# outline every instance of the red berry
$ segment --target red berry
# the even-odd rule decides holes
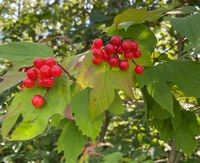
[[[134,58],[134,54],[131,50],[130,52],[126,52],[124,55],[125,60],[126,59],[130,59],[130,60]]]
[[[31,88],[34,87],[35,81],[33,79],[27,78],[23,81],[23,85],[27,88]]]
[[[48,87],[49,88],[53,86],[55,82],[54,81],[53,77],[49,77],[51,78],[47,78],[43,79],[43,83],[44,87]]]
[[[93,44],[96,49],[100,49],[103,45],[103,41],[102,40],[97,38],[97,40],[96,38],[93,42]]]
[[[32,68],[30,67],[25,67],[24,70],[24,72],[26,72]]]
[[[132,50],[137,50],[138,48],[138,43],[134,41],[132,41],[131,44]]]
[[[45,63],[47,66],[52,67],[55,65],[56,65],[56,60],[54,58],[48,57],[50,58],[46,58]]]
[[[45,77],[49,77],[50,75],[50,73],[51,67],[47,66],[48,65],[43,65],[39,70],[40,74]]]
[[[27,71],[27,77],[31,79],[36,79],[38,76],[37,70],[34,68],[30,69]]]
[[[107,61],[112,57],[104,52],[102,58],[104,61]]]
[[[38,79],[37,84],[38,86],[43,88],[44,86],[44,84],[43,79]]]
[[[62,68],[60,66],[56,65],[55,65],[51,68],[50,72],[51,76],[56,77],[60,76],[62,73]]]
[[[136,50],[134,53],[134,58],[139,58],[141,55],[142,54],[140,50]]]
[[[38,69],[44,65],[45,65],[45,60],[42,58],[36,58],[33,62],[34,67],[38,68]]]
[[[136,74],[142,74],[144,71],[144,67],[140,65],[136,65],[135,69],[134,70]]]
[[[120,46],[121,44],[121,38],[118,36],[113,36],[111,39],[111,41],[112,45],[116,46]]]
[[[94,57],[98,58],[102,58],[103,54],[103,51],[100,49],[93,49],[92,53]]]
[[[109,64],[111,67],[115,67],[119,65],[119,61],[118,57],[114,56],[115,57],[111,57],[109,60]]]
[[[107,54],[111,54],[115,53],[115,47],[111,44],[107,44],[105,47],[105,51]]]
[[[132,47],[132,45],[130,41],[124,40],[126,41],[123,41],[121,45],[121,49],[126,52],[131,51]]]
[[[117,47],[116,49],[116,53],[121,54],[123,54],[124,53],[122,49],[120,48],[122,47]]]
[[[32,104],[37,108],[42,107],[44,104],[44,97],[40,95],[35,95],[32,99]]]
[[[94,45],[92,45],[91,48],[91,50],[95,49]]]
[[[129,64],[128,61],[124,60],[121,60],[119,63],[119,68],[122,70],[127,70],[129,68]]]
[[[100,58],[93,57],[92,61],[94,63],[92,64],[98,65],[102,63],[102,59]]]

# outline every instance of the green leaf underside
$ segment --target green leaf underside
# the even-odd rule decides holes
[[[171,23],[174,29],[181,34],[186,37],[193,43],[196,43],[197,41],[200,37],[200,22],[199,24],[200,17],[200,13],[196,13],[198,14],[194,14],[183,18],[169,18],[166,20],[170,20]]]
[[[3,137],[6,137],[15,123],[19,116],[22,115],[23,119],[23,121],[19,123],[19,124],[13,132],[11,136],[11,140],[25,140],[30,139],[38,135],[44,131],[48,123],[50,116],[51,118],[54,114],[58,114],[63,115],[64,110],[66,106],[70,101],[70,92],[69,83],[67,77],[62,76],[57,78],[55,84],[48,92],[45,99],[45,105],[41,108],[37,109],[32,105],[31,101],[33,96],[37,94],[39,94],[44,95],[46,90],[47,89],[42,89],[37,86],[31,89],[26,89],[26,88],[15,97],[9,109],[2,126],[2,133]],[[57,98],[54,98],[56,94]]]
[[[121,162],[123,156],[122,153],[118,152],[114,152],[116,153],[109,154],[105,156],[104,157],[104,161],[100,163],[114,163]]]
[[[156,45],[157,40],[153,32],[146,26],[142,24],[134,24],[136,25],[131,25],[126,31],[123,26],[119,26],[118,33],[118,35],[124,38],[128,38],[132,37],[137,41],[139,45],[139,49],[142,51],[142,55],[141,58],[137,59],[135,59],[137,63],[139,60],[139,64],[142,64],[146,66],[151,65],[150,53],[152,52]],[[105,32],[106,32],[111,36],[112,36],[116,34],[116,27],[114,26],[112,26],[107,28],[106,27]],[[152,41],[149,41],[150,40]]]
[[[94,119],[100,115],[107,109],[108,109],[110,105],[113,101],[115,96],[115,90],[121,90],[125,92],[128,97],[133,98],[133,94],[132,89],[133,82],[132,75],[133,71],[131,71],[131,66],[128,71],[123,71],[116,69],[110,69],[107,63],[97,66],[95,65],[91,62],[92,58],[92,54],[88,54],[84,59],[84,60],[79,69],[78,75],[77,78],[77,82],[84,90],[87,86],[88,87],[92,88],[91,93],[89,99],[89,108],[90,114],[92,119]]]
[[[146,69],[144,73],[142,75],[138,76],[137,77],[140,87],[142,87],[145,85],[149,85],[152,83],[156,83],[153,87],[153,93],[149,88],[149,92],[157,103],[159,103],[163,109],[165,109],[171,113],[172,113],[172,110],[171,110],[173,102],[170,93],[170,91],[166,83],[171,83],[178,86],[179,89],[181,90],[188,96],[200,97],[200,84],[199,86],[200,77],[199,73],[200,69],[200,64],[196,62],[190,61],[182,61],[178,60],[180,61],[172,61],[165,63]],[[159,96],[159,92],[162,93],[162,97],[157,97]],[[167,100],[164,99],[166,98]]]
[[[109,105],[108,111],[114,114],[123,114],[125,111],[125,107],[123,107],[122,102],[122,101],[116,91],[115,93],[115,97],[113,101],[110,106]]]
[[[72,97],[71,103],[71,107],[72,111],[74,114],[76,123],[83,134],[95,140],[95,139],[99,134],[101,130],[102,124],[103,126],[103,121],[105,117],[105,114],[103,114],[97,117],[93,120],[91,118],[89,112],[89,106],[88,101],[89,103],[89,97],[91,90],[90,88],[86,88],[86,89],[76,95]],[[98,108],[93,108],[96,109]]]
[[[58,152],[64,151],[64,152],[66,163],[76,163],[77,161],[78,156],[81,154],[82,148],[87,141],[87,137],[82,135],[81,131],[79,130],[74,121],[69,121],[64,127],[60,136],[58,140]]]
[[[171,91],[167,84],[162,82],[156,81],[154,81],[147,84],[147,89],[150,94],[158,104],[162,106],[164,110],[165,109],[166,110],[173,115],[173,99]]]
[[[147,7],[142,7],[144,8],[136,9],[128,9],[123,12],[122,13],[117,15],[114,19],[114,23],[117,25],[121,23],[129,21],[133,21],[137,24],[142,23],[147,20],[151,21],[155,21],[156,20],[163,16],[163,14],[169,11],[171,11],[171,9],[167,9],[161,8],[155,10],[149,11],[147,11]]]

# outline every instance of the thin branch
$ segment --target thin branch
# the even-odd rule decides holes
[[[171,143],[171,149],[169,157],[169,163],[174,163],[175,155],[176,151],[175,142],[172,138]]]
[[[64,66],[63,68],[60,64],[58,64],[67,75],[67,76],[75,82],[76,82],[77,79],[70,74],[65,68],[64,70]]]

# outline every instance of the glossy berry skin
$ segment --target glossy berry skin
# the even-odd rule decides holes
[[[37,85],[42,88],[44,87],[44,84],[43,79],[38,79],[37,81]]]
[[[37,70],[34,68],[30,69],[27,71],[27,77],[31,79],[37,79],[38,75]]]
[[[130,60],[134,58],[134,54],[131,50],[130,52],[126,52],[124,55],[125,60],[126,59],[129,59]]]
[[[122,70],[127,70],[129,68],[129,64],[128,61],[124,60],[121,60],[119,63],[119,68]]]
[[[34,67],[39,69],[40,68],[44,65],[45,65],[45,60],[42,58],[36,58],[33,62]]]
[[[51,76],[56,77],[60,76],[62,73],[62,68],[60,66],[56,65],[52,67],[50,71]]]
[[[39,108],[43,106],[44,104],[44,97],[40,95],[35,95],[32,99],[32,104],[37,108]]]
[[[117,47],[116,49],[116,53],[121,54],[125,53],[124,52],[121,48],[122,47]]]
[[[49,78],[47,78],[43,79],[43,83],[44,87],[45,87],[49,88],[53,86],[54,84],[55,83],[53,78],[51,77]]]
[[[134,53],[134,58],[139,58],[141,55],[142,54],[140,50],[136,50]]]
[[[93,57],[92,62],[94,63],[92,64],[99,65],[102,63],[102,59],[100,58]]]
[[[102,56],[102,58],[104,61],[108,61],[111,57],[112,56],[108,55],[104,52]]]
[[[102,58],[103,54],[103,51],[100,49],[93,49],[92,53],[94,57],[98,58]]]
[[[138,43],[134,41],[132,41],[131,44],[132,50],[137,50],[138,48]]]
[[[33,79],[27,78],[23,81],[23,85],[27,88],[31,88],[34,87],[35,83],[35,81]]]
[[[45,77],[49,77],[50,75],[50,73],[51,67],[47,66],[48,65],[43,65],[39,70],[40,74]]]
[[[115,48],[112,44],[108,44],[105,46],[105,50],[106,54],[114,54],[115,52]]]
[[[144,71],[144,67],[140,65],[136,65],[135,69],[134,70],[136,74],[142,74]]]
[[[47,66],[52,67],[55,65],[56,65],[56,60],[54,58],[48,57],[50,58],[46,58],[45,63]]]
[[[99,49],[103,46],[103,41],[100,39],[98,38],[93,41],[94,48]]]
[[[111,39],[111,44],[115,46],[120,46],[121,44],[121,38],[118,36],[113,36]]]
[[[121,47],[121,48],[124,52],[128,52],[132,50],[132,46],[130,41],[126,41],[126,40],[122,42]]]
[[[112,67],[117,67],[119,64],[119,60],[115,55],[113,58],[112,56],[109,60],[109,65]]]

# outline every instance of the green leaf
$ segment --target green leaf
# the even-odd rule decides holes
[[[149,93],[153,98],[162,108],[166,110],[173,115],[174,115],[173,110],[173,99],[169,86],[165,83],[157,81],[159,80],[154,80],[154,81],[147,84],[147,88]]]
[[[153,32],[146,26],[142,24],[134,24],[136,25],[132,25],[127,29],[122,26],[119,26],[118,33],[118,35],[124,38],[128,38],[132,37],[138,42],[139,46],[139,48],[142,52],[142,56],[144,64],[143,65],[149,66],[147,65],[151,64],[150,53],[151,52],[153,51],[156,45],[157,40]],[[116,31],[116,27],[114,26],[112,26],[107,28],[106,27],[105,32],[106,32],[111,36],[115,35]],[[140,59],[136,59],[136,63],[138,60],[142,60]],[[140,64],[142,64],[141,62]]]
[[[166,119],[170,118],[170,116],[169,112],[168,112],[161,107],[160,105],[155,102],[153,107],[152,108],[152,112],[151,116],[153,116],[154,117],[162,120],[163,118],[163,120]]]
[[[200,37],[200,22],[199,24],[200,17],[200,13],[196,13],[198,14],[191,15],[183,18],[169,18],[166,20],[170,20],[171,23],[174,29],[181,34],[186,37],[193,43],[197,43],[196,42]]]
[[[58,150],[59,152],[63,150],[66,159],[66,163],[76,163],[77,161],[78,156],[81,154],[82,148],[87,141],[87,137],[83,136],[81,132],[76,125],[74,121],[70,121],[72,122],[67,123],[64,127],[62,132],[58,140]]]
[[[138,24],[141,23],[142,23],[147,20],[151,21],[154,20],[154,21],[158,19],[163,16],[163,14],[171,10],[169,9],[160,8],[155,10],[149,11],[147,11],[147,7],[142,7],[144,8],[136,9],[128,9],[123,12],[122,13],[117,15],[116,17],[115,15],[114,21],[115,25],[117,25],[123,22],[132,21],[133,21]]]
[[[115,90],[121,90],[125,92],[128,97],[133,98],[132,86],[133,84],[133,77],[132,79],[133,72],[130,67],[128,71],[121,71],[118,69],[110,69],[107,63],[98,66],[94,65],[91,61],[92,60],[92,56],[93,55],[89,54],[85,56],[84,60],[79,69],[77,77],[77,83],[84,89],[88,87],[93,88],[90,95],[89,100],[89,107],[91,118],[94,119],[103,113],[110,105],[113,102],[115,94]]]
[[[121,161],[123,156],[122,153],[118,152],[114,152],[116,153],[109,154],[104,156],[104,162],[101,163],[117,163]]]
[[[123,114],[125,111],[125,109],[123,105],[122,106],[122,101],[117,93],[118,92],[115,92],[115,96],[114,100],[110,106],[109,105],[108,111],[114,114]]]
[[[150,67],[151,68],[146,68],[144,73],[142,75],[138,75],[137,77],[140,87],[144,87],[143,86],[156,80],[158,80],[160,84],[167,83],[171,83],[178,86],[179,89],[181,90],[188,96],[200,97],[200,84],[199,86],[200,76],[199,74],[200,70],[200,63],[192,61],[180,60],[173,60],[175,61],[170,61],[159,65]]]
[[[190,156],[193,152],[197,145],[197,144],[196,140],[194,136],[190,130],[188,130],[189,126],[188,123],[184,123],[183,125],[178,128],[175,132],[175,141],[176,147],[183,150],[183,152]]]
[[[53,56],[53,52],[51,48],[43,44],[33,43],[23,42],[17,43],[9,43],[4,45],[0,45],[0,56],[1,58],[5,58],[13,60],[17,63],[16,64],[15,66],[19,68],[22,67],[31,66],[34,59],[40,57],[44,58]]]
[[[0,82],[0,92],[4,91],[19,83],[26,77],[26,73],[22,72],[15,72],[14,70],[10,72],[8,72],[3,76],[0,77],[0,79],[4,80]]]
[[[9,109],[2,126],[2,132],[4,138],[7,134],[8,134],[18,118],[20,114],[22,114],[23,120],[16,128],[11,136],[11,140],[25,140],[30,139],[38,135],[44,131],[48,123],[50,116],[51,118],[54,114],[58,114],[63,115],[65,108],[70,101],[70,92],[69,83],[67,77],[61,76],[63,77],[58,77],[55,82],[55,84],[48,92],[45,99],[45,104],[42,108],[38,109],[34,108],[34,107],[31,102],[32,97],[36,94],[39,94],[44,95],[45,93],[45,89],[40,88],[37,86],[31,89],[26,89],[26,88],[15,97]],[[57,98],[54,97],[57,96]]]
[[[76,95],[72,97],[71,103],[71,107],[72,111],[74,114],[76,123],[83,134],[95,140],[95,139],[99,134],[101,130],[102,124],[103,126],[103,121],[105,117],[105,115],[103,114],[92,121],[92,120],[89,113],[89,106],[88,102],[89,102],[90,89],[88,88],[86,88],[86,89]]]

